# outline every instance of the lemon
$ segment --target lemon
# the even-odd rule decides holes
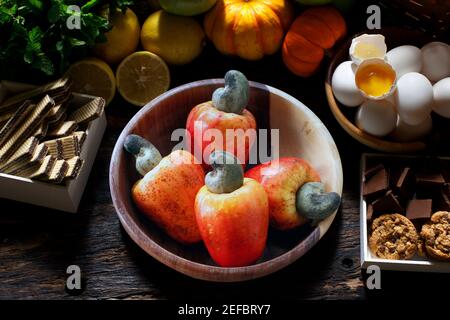
[[[190,17],[185,17],[173,15],[161,10],[150,15],[144,23],[141,32],[141,42],[144,49],[156,54],[170,64],[178,65],[187,64],[196,58],[201,52],[203,48],[205,34],[199,23],[194,19]]]
[[[65,75],[70,78],[73,82],[72,88],[73,92],[89,94],[95,96],[103,97],[108,105],[115,95],[116,86],[114,74],[108,64],[103,61],[96,58],[87,58],[71,65]]]
[[[169,88],[170,82],[170,75],[169,70],[165,62],[155,54],[147,51],[139,51],[130,55],[123,60],[118,67],[116,73],[116,78],[118,90],[124,99],[133,104],[138,106],[142,106],[156,97],[165,92]]]
[[[120,62],[124,58],[136,50],[139,43],[140,31],[140,27],[138,19],[134,12],[130,9],[127,9],[125,13],[118,11],[114,13],[111,23],[113,28],[105,34],[107,41],[103,43],[98,43],[94,49],[95,54],[100,58],[110,64],[115,64]]]

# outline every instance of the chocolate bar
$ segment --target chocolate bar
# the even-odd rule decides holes
[[[409,201],[407,206],[406,213],[406,217],[413,222],[417,220],[421,220],[421,222],[423,222],[427,220],[431,217],[432,213],[432,200],[430,199],[414,199]]]
[[[367,204],[366,212],[367,219],[370,220],[382,214],[396,213],[403,214],[410,220],[419,225],[430,219],[433,212],[440,211],[450,211],[450,183],[446,183],[446,171],[450,166],[450,160],[446,160],[434,158],[422,158],[415,161],[405,160],[401,163],[392,159],[376,163],[364,171],[363,194]],[[404,166],[400,165],[404,162]]]
[[[363,196],[369,199],[371,199],[382,195],[386,193],[388,189],[388,175],[386,169],[383,168],[376,173],[363,184]]]
[[[372,203],[373,211],[373,213],[378,214],[389,214],[393,213],[404,214],[404,210],[400,203],[398,199],[390,189],[386,194]]]
[[[436,201],[432,202],[435,204],[434,207],[434,211],[449,211],[450,213],[450,184],[445,184],[437,195],[436,197]]]
[[[381,163],[374,165],[365,170],[364,175],[365,179],[367,180],[374,176],[376,173],[385,168]]]
[[[395,189],[394,189],[396,193],[397,194],[405,199],[410,199],[414,196],[415,192],[416,177],[415,176],[411,168],[407,167],[402,170],[401,171],[399,178],[396,180],[395,185]]]

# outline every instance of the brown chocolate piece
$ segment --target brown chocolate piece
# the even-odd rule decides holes
[[[381,169],[372,177],[363,183],[363,196],[369,199],[374,199],[379,196],[383,195],[388,189],[388,175],[386,170],[385,169]]]
[[[416,178],[411,168],[407,167],[402,170],[399,177],[395,183],[395,185],[394,190],[397,195],[402,197],[405,199],[412,199],[414,195],[415,191]]]
[[[417,220],[427,220],[431,217],[432,213],[432,200],[430,199],[414,199],[409,201],[406,211],[406,217],[410,220],[412,221]]]
[[[436,196],[435,201],[433,201],[433,203],[434,209],[433,207],[434,212],[439,211],[450,211],[450,184],[445,184],[440,191]]]
[[[416,176],[418,185],[423,186],[421,185],[432,186],[439,186],[444,185],[445,181],[441,173],[417,173]]]
[[[446,183],[450,183],[450,161],[448,161],[442,165],[441,170],[442,175]]]
[[[401,205],[398,199],[393,193],[390,189],[386,194],[377,200],[372,203],[373,209],[373,213],[376,214],[389,214],[393,213],[404,214],[404,209]]]
[[[374,176],[376,173],[383,169],[385,169],[385,168],[381,163],[373,166],[371,166],[365,170],[364,175],[365,179],[367,180]]]
[[[442,186],[444,185],[445,181],[441,173],[416,173],[416,194],[417,198],[426,199],[431,198],[435,195],[438,194]]]

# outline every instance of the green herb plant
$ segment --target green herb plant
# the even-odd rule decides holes
[[[102,42],[106,40],[104,33],[108,31],[111,27],[109,23],[109,14],[119,8],[124,11],[128,6],[132,5],[134,0],[91,0],[87,1],[65,0],[0,0],[0,78],[17,78],[18,73],[26,73],[41,76],[54,76],[61,75],[68,67],[70,63],[85,56],[92,47],[98,42]],[[71,26],[67,21],[77,21],[76,27]]]

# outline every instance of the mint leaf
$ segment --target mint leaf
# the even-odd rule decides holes
[[[40,11],[42,11],[44,5],[42,1],[38,0],[28,0],[29,4],[36,9]]]
[[[55,2],[53,2],[47,14],[47,18],[50,23],[54,23],[58,21],[60,19],[61,15],[60,16],[61,8],[61,7],[59,3]]]

